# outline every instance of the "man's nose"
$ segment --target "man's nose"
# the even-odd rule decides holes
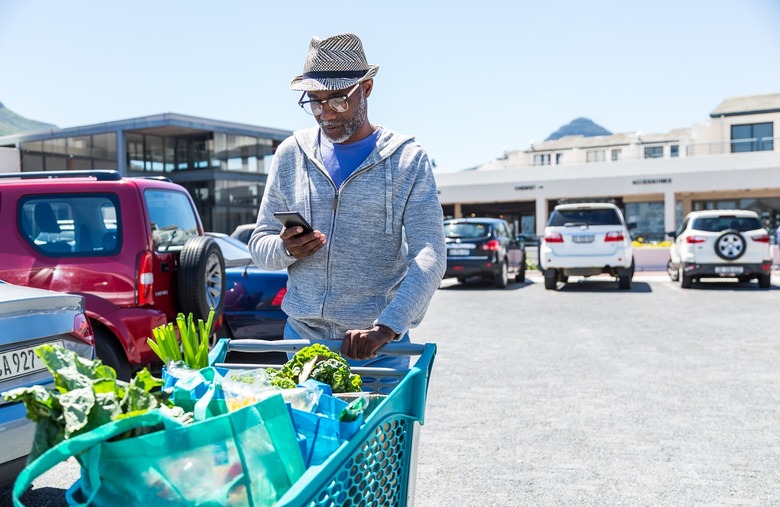
[[[319,116],[319,118],[325,121],[328,121],[336,118],[338,113],[331,108],[329,104],[326,103],[322,105],[323,109]]]

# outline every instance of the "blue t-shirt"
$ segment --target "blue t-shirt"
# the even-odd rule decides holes
[[[347,144],[334,144],[324,136],[320,135],[320,148],[324,164],[332,179],[337,188],[353,173],[375,148],[381,129],[378,129],[365,138],[356,142]]]

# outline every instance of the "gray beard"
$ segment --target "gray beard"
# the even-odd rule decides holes
[[[356,132],[362,127],[367,118],[366,112],[367,108],[366,104],[366,100],[361,89],[361,95],[356,114],[351,120],[343,124],[344,134],[343,134],[337,138],[332,138],[322,130],[322,134],[332,142],[338,144],[346,141]],[[341,123],[339,122],[322,122],[321,125],[331,125]]]

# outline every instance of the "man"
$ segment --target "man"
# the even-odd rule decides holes
[[[405,361],[386,357],[380,362],[374,360],[377,349],[393,340],[409,341],[408,330],[420,323],[444,274],[446,262],[442,211],[427,153],[410,137],[370,123],[367,114],[367,101],[379,66],[367,64],[361,40],[354,34],[346,33],[324,38],[312,37],[303,73],[292,80],[290,89],[303,92],[298,104],[316,119],[318,126],[296,132],[279,146],[272,163],[249,249],[256,264],[269,270],[288,269],[288,290],[281,307],[289,316],[284,339],[343,340],[341,352],[354,366],[371,365],[403,367]],[[314,232],[304,233],[302,226],[283,229],[273,212],[297,211],[314,227]]]

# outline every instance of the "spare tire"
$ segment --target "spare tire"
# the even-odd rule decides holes
[[[722,232],[715,242],[714,248],[717,255],[724,260],[731,261],[738,259],[745,253],[746,247],[746,241],[740,232],[734,229],[730,229]]]
[[[219,246],[212,238],[205,236],[195,236],[186,242],[180,254],[178,273],[178,298],[180,306],[180,311],[186,315],[192,312],[194,321],[200,320],[207,321],[210,309],[214,308],[214,323],[218,320],[222,313],[225,301],[226,278],[224,257]]]

